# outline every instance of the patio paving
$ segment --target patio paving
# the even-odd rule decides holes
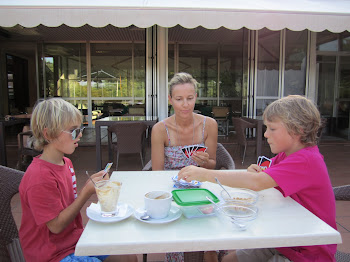
[[[328,137],[323,137],[319,147],[323,155],[328,168],[332,184],[334,186],[350,184],[350,173],[348,165],[350,154],[350,141]],[[78,190],[85,183],[86,179],[85,171],[94,172],[96,168],[94,138],[94,129],[87,130],[84,134],[79,146],[73,154],[69,156],[73,163],[75,168],[77,178]],[[338,250],[345,252],[350,252],[350,201],[337,201],[336,205],[337,211],[336,217],[338,229],[342,237],[343,243],[338,246]],[[234,140],[234,136],[231,132],[229,137],[219,137],[219,142],[221,142],[233,157],[237,169],[246,168],[252,163],[256,162],[256,156],[253,148],[248,148],[247,155],[243,166],[241,160],[237,146]],[[119,170],[142,170],[139,154],[134,155],[120,155],[119,164]],[[15,168],[17,160],[17,143],[15,137],[8,137],[7,142],[7,150],[8,166]],[[19,196],[18,194],[12,199],[13,214],[18,226],[20,225],[21,217],[21,210]],[[108,152],[106,136],[106,132],[102,132],[102,167],[108,162]],[[85,210],[88,205],[92,202],[97,202],[96,196],[92,196],[81,211],[85,225],[88,221]],[[150,254],[147,261],[164,261],[164,254]],[[150,147],[148,144],[146,152],[146,164],[150,159]],[[267,145],[263,149],[263,154],[269,157],[269,149]],[[138,255],[139,261],[142,261],[142,255]],[[114,165],[111,170],[115,171]]]

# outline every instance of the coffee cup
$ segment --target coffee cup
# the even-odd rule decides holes
[[[165,191],[151,191],[147,193],[146,193],[144,197],[144,202],[147,213],[151,218],[156,219],[161,219],[167,217],[170,211],[172,199],[172,195],[171,192]]]
[[[104,217],[113,217],[117,215],[117,206],[120,192],[122,183],[117,181],[103,180],[101,180],[97,182],[96,181],[95,186],[96,192],[99,202],[101,210],[101,215]]]

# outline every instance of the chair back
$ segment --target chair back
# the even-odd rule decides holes
[[[230,109],[229,107],[225,107],[213,106],[212,109],[212,113],[214,118],[227,118],[229,114]]]
[[[18,239],[18,230],[14,219],[11,210],[11,200],[14,195],[19,192],[19,185],[23,176],[24,172],[3,166],[0,166],[0,227],[1,231],[0,238],[0,261],[24,261],[24,259],[20,245]]]
[[[119,153],[138,153],[142,150],[145,137],[145,132],[147,128],[147,124],[140,122],[130,122],[132,123],[124,122],[120,122],[108,128],[108,133],[115,133],[117,137],[117,149]]]
[[[338,200],[346,201],[350,201],[350,184],[346,185],[338,186],[333,187],[334,194],[335,196],[335,200],[340,201]],[[335,255],[335,258],[337,262],[346,262],[350,261],[350,253],[348,253],[342,252],[338,250]]]
[[[29,145],[28,141],[33,137],[33,133],[29,129],[29,131],[22,132],[18,134],[18,144],[19,142],[18,149],[18,163],[16,168],[25,171],[29,163],[25,163],[24,155],[25,156],[34,157],[42,153],[42,151],[39,151],[35,150],[33,144]]]
[[[217,143],[216,160],[216,165],[215,169],[218,170],[223,168],[226,169],[235,169],[235,165],[234,161],[229,153],[224,147],[221,143]],[[152,164],[151,159],[144,167],[142,170],[143,171],[151,171],[152,169]]]
[[[320,142],[322,137],[324,128],[327,126],[327,119],[325,118],[321,118],[321,124],[318,130],[317,135],[317,144],[318,146]]]
[[[222,169],[235,169],[235,165],[234,161],[229,153],[221,143],[217,143],[216,160],[216,165],[215,169],[217,170]]]
[[[129,110],[128,115],[143,116],[145,115],[145,108],[143,107],[129,107]]]
[[[242,119],[243,118],[232,118],[232,120],[236,133],[237,143],[240,145],[246,145],[247,143],[246,129],[251,128],[256,128],[256,124],[251,123]]]

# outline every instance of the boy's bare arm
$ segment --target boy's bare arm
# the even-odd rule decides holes
[[[215,178],[216,176],[222,184],[233,187],[237,187],[246,188],[258,191],[273,187],[278,186],[276,182],[267,174],[263,172],[251,172],[243,171],[239,172],[235,171],[224,171],[210,170],[193,166],[189,166],[184,168],[179,172],[178,177],[180,179],[184,179],[187,181],[195,180],[202,181],[207,181],[211,182],[216,183]]]
[[[95,189],[93,184],[89,179],[85,185],[72,204],[60,212],[60,214],[55,218],[47,222],[46,224],[50,231],[55,234],[58,234],[62,232],[76,217],[79,213],[81,209],[89,198],[95,193]],[[93,177],[98,180],[100,176],[101,180],[104,173],[104,171],[101,171],[96,174],[91,177]]]

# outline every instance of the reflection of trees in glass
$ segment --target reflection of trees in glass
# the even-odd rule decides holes
[[[54,78],[53,63],[49,61],[45,60],[45,68],[46,86],[46,95],[49,97],[57,95],[57,94],[52,93],[54,92]]]
[[[236,74],[236,72],[225,69],[225,70],[221,72],[220,79],[221,82],[220,87],[220,96],[227,97],[241,97],[241,75]]]
[[[342,70],[341,73],[340,81],[339,94],[339,98],[350,98],[350,71],[349,69],[347,70]]]

